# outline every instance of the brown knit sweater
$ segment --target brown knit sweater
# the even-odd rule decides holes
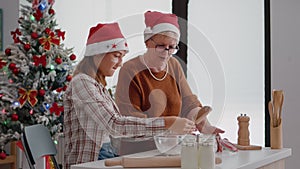
[[[168,62],[169,72],[165,79],[161,81],[155,80],[150,74],[147,68],[141,61],[141,57],[136,57],[126,62],[121,69],[119,75],[115,98],[121,113],[124,115],[138,116],[140,112],[148,117],[167,116],[179,116],[186,117],[190,110],[191,110],[202,105],[197,98],[192,92],[183,73],[180,63],[172,56]],[[166,71],[156,72],[152,72],[157,78],[161,78],[165,75]]]

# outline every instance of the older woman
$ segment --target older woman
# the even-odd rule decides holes
[[[148,118],[126,117],[121,115],[118,108],[105,87],[106,83],[105,76],[112,76],[118,67],[122,66],[122,60],[124,56],[128,51],[127,43],[123,36],[117,23],[100,24],[90,29],[84,58],[76,67],[73,78],[65,94],[64,101],[64,131],[65,137],[64,168],[69,169],[70,165],[98,160],[99,151],[109,134],[115,137],[128,136],[150,136],[170,130],[179,134],[189,133],[195,129],[195,123],[185,118],[180,118],[173,116],[158,118]]]
[[[144,40],[147,50],[144,54],[130,60],[126,62],[120,71],[116,91],[116,102],[120,109],[122,114],[130,116],[145,117],[157,117],[176,116],[187,117],[197,122],[199,130],[203,133],[222,133],[225,131],[210,125],[205,116],[211,111],[211,108],[207,106],[203,106],[197,98],[192,92],[188,84],[179,62],[172,55],[176,53],[179,49],[178,45],[180,36],[180,33],[177,16],[173,14],[163,13],[155,11],[148,11],[144,14],[146,27],[144,33]],[[148,145],[151,144],[151,140],[146,140],[143,147],[141,143],[141,149],[147,145],[151,148],[156,148]],[[121,147],[120,150],[121,152],[124,147]],[[125,155],[128,153],[123,151]]]

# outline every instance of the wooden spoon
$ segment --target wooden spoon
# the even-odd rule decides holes
[[[279,113],[279,119],[283,118],[281,117],[282,113],[282,109],[284,98],[283,92],[282,94],[281,101]],[[281,121],[281,119],[279,123],[280,125]]]
[[[274,128],[274,121],[273,117],[274,119],[273,106],[272,101],[269,101],[268,105],[269,113],[271,121],[271,124]]]
[[[283,94],[282,92],[284,91],[280,90],[273,90],[273,108],[274,116],[275,122],[274,120],[275,127],[278,126],[278,121],[280,114],[280,110],[282,99]]]

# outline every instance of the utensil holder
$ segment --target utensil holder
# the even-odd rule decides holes
[[[282,140],[282,123],[281,123],[276,127],[272,126],[272,122],[270,128],[271,144],[271,149],[281,149],[283,147]]]

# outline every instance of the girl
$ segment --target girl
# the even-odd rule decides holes
[[[74,72],[73,78],[64,96],[64,129],[65,141],[64,164],[65,169],[69,169],[71,165],[75,164],[88,162],[98,160],[99,151],[106,140],[108,135],[115,137],[128,137],[137,136],[141,137],[152,136],[156,134],[164,132],[168,130],[180,134],[184,134],[192,132],[195,128],[194,122],[185,118],[174,116],[150,118],[126,117],[121,115],[118,108],[105,87],[106,83],[105,76],[112,76],[118,67],[122,66],[122,60],[124,56],[128,51],[128,47],[126,42],[117,23],[111,23],[109,24],[100,24],[91,28],[88,37],[85,54],[83,59],[77,66]]]

